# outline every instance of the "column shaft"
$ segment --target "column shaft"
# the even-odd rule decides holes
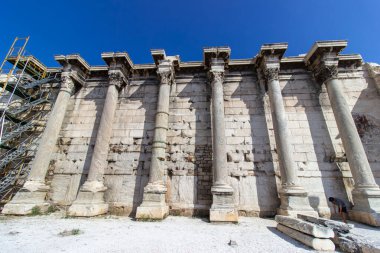
[[[353,119],[347,103],[343,95],[341,88],[341,84],[339,80],[334,78],[327,81],[326,86],[333,111],[342,141],[351,170],[355,183],[355,188],[364,188],[373,187],[378,188],[373,175],[362,144]]]
[[[213,173],[213,185],[211,190],[213,197],[212,205],[210,211],[210,222],[237,222],[238,218],[238,214],[234,200],[234,190],[228,183],[228,173],[226,147],[225,127],[224,108],[224,97],[223,90],[224,72],[225,64],[223,60],[214,57],[211,61],[211,68],[210,72],[212,93],[212,101],[211,105],[212,113],[212,145],[213,153],[212,157]]]
[[[284,188],[290,187],[298,185],[298,179],[292,151],[293,149],[290,142],[291,139],[287,125],[287,121],[280,85],[278,79],[273,79],[268,81],[268,93],[270,101],[271,107],[272,119],[274,127],[275,138],[278,156],[279,158],[281,177],[281,181]]]
[[[163,183],[165,157],[167,137],[168,122],[169,112],[169,105],[170,85],[165,81],[160,83],[157,105],[157,109],[155,123],[154,137],[152,149],[152,159],[150,168],[149,183]]]
[[[214,78],[211,82],[212,88],[212,120],[213,138],[212,142],[213,156],[213,167],[214,185],[226,185],[226,179],[228,176],[227,172],[226,159],[226,149],[225,132],[224,109],[223,86],[222,79],[218,78]]]
[[[66,87],[68,85],[64,85],[59,92],[43,133],[34,159],[28,179],[28,181],[32,181],[41,182],[41,184],[44,184],[46,174],[49,167],[51,156],[56,144],[66,111],[69,100],[72,92],[72,88]]]
[[[96,181],[103,182],[104,171],[107,166],[107,159],[109,148],[109,141],[111,137],[113,128],[112,126],[114,118],[117,103],[118,99],[118,91],[116,85],[110,85],[107,90],[104,106],[101,118],[99,127],[97,133],[95,145],[91,162],[91,164],[87,181]]]
[[[67,73],[63,72],[62,77],[61,88],[59,92],[54,105],[51,111],[45,128],[42,134],[36,154],[31,169],[29,176],[22,189],[14,196],[10,202],[5,205],[2,211],[3,214],[14,214],[21,215],[30,214],[34,207],[38,206],[42,212],[47,211],[49,204],[46,200],[46,195],[49,188],[45,183],[45,178],[49,167],[51,156],[55,147],[63,121],[69,100],[74,88],[74,84],[73,82]]]
[[[143,203],[137,208],[136,215],[136,220],[147,220],[145,219],[159,220],[164,219],[169,213],[169,207],[166,201],[166,195],[167,189],[164,178],[166,152],[167,135],[169,112],[170,90],[170,86],[174,81],[174,77],[173,58],[169,58],[159,61],[157,73],[160,77],[160,84],[158,94],[157,107],[153,142],[152,147],[152,157],[150,167],[149,180],[148,185],[144,187]]]

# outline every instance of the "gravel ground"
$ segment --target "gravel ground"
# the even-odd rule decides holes
[[[197,218],[175,217],[171,216],[160,222],[137,222],[125,217],[79,218],[62,219],[58,213],[47,216],[23,217],[0,217],[0,252],[129,252],[232,252],[309,252],[313,250],[275,230],[276,221],[269,219],[240,217],[239,224],[211,224],[204,220]],[[380,239],[380,230],[361,225],[355,229],[358,234],[366,234],[370,238]]]

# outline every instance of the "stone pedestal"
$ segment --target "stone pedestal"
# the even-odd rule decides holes
[[[49,188],[45,183],[45,177],[49,167],[51,156],[55,147],[62,124],[70,97],[74,90],[74,84],[68,72],[62,72],[62,80],[61,87],[53,108],[49,116],[46,127],[39,142],[39,146],[32,164],[30,173],[23,187],[10,202],[5,205],[2,213],[5,214],[26,215],[31,213],[33,207],[37,206],[41,208],[41,210],[46,209],[49,205],[46,201],[46,195],[49,189]]]
[[[148,184],[144,189],[143,201],[141,205],[137,208],[136,217],[137,220],[145,221],[154,220],[161,220],[167,217],[169,213],[169,208],[165,200],[165,196],[167,189],[161,185]]]
[[[238,213],[235,206],[234,202],[234,198],[233,194],[234,194],[233,188],[227,185],[222,186],[213,186],[211,189],[213,200],[212,205],[210,211],[210,222],[238,222]]]
[[[297,217],[298,214],[308,215],[316,217],[318,217],[318,213],[310,207],[310,204],[308,198],[307,192],[302,188],[298,189],[293,189],[291,190],[287,189],[283,189],[279,192],[281,203],[280,207],[276,210],[279,215],[284,215],[288,216]]]

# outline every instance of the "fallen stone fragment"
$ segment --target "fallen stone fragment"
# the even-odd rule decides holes
[[[332,220],[322,218],[318,218],[311,216],[300,214],[299,214],[296,216],[300,219],[317,224],[325,226],[331,228],[334,232],[345,233],[349,233],[350,230],[354,228],[354,225]]]
[[[280,224],[277,224],[277,229],[283,233],[291,237],[296,240],[297,240],[310,247],[316,250],[323,251],[333,251],[335,250],[335,246],[333,242],[329,239],[324,239],[316,238],[312,236],[305,234],[293,229]]]
[[[374,242],[367,240],[363,237],[357,235],[351,234],[338,234],[336,241],[341,250],[348,253],[380,253],[380,245],[376,245]]]
[[[291,228],[309,235],[311,235],[317,238],[333,238],[334,236],[334,231],[331,229],[327,227],[322,226],[318,224],[314,224],[303,220],[287,216],[277,215],[276,214],[275,219],[276,221],[281,224]]]
[[[238,245],[236,241],[232,240],[231,239],[228,243],[229,246],[233,247],[237,247]]]

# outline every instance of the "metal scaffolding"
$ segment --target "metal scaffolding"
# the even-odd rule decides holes
[[[10,200],[14,194],[18,191],[29,172],[29,164],[33,157],[37,146],[37,141],[45,126],[45,122],[48,114],[53,104],[55,96],[52,90],[51,83],[55,83],[59,81],[56,73],[49,72],[46,67],[35,57],[26,53],[26,46],[29,40],[29,36],[24,38],[16,37],[9,50],[0,67],[0,146],[0,204],[3,204]]]

